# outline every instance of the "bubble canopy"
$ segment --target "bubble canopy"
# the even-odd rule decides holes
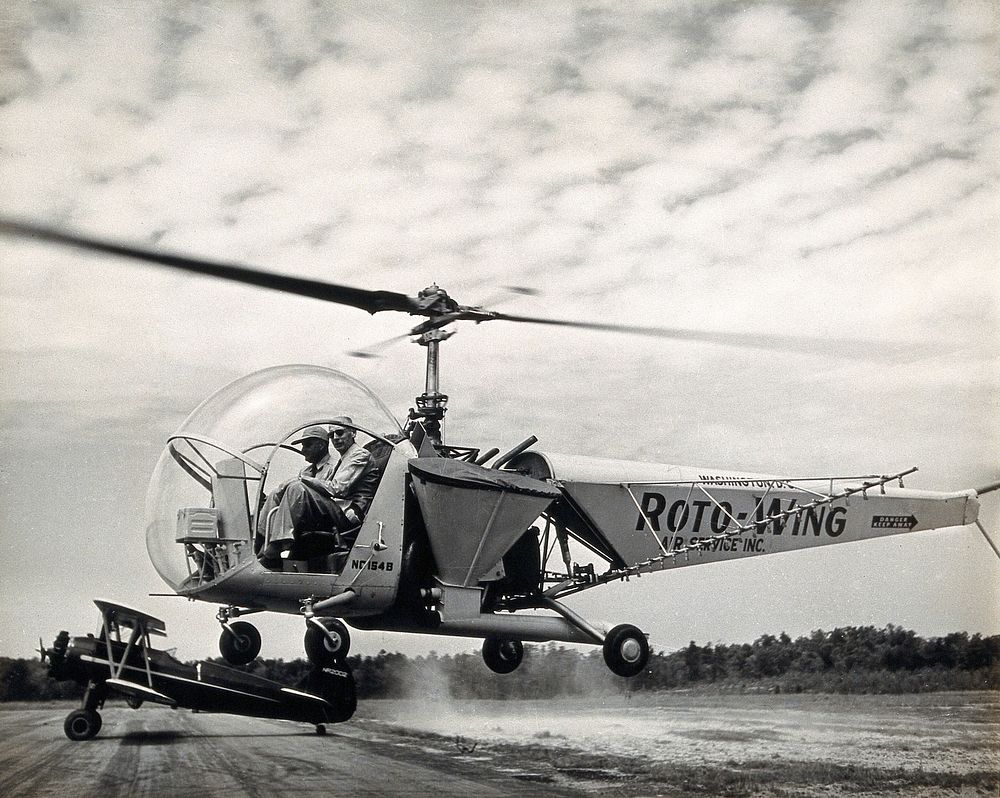
[[[337,416],[348,416],[359,430],[374,437],[398,439],[403,430],[386,406],[365,385],[341,372],[328,368],[306,365],[284,365],[252,373],[225,386],[198,406],[169,440],[151,478],[146,505],[146,539],[149,556],[159,575],[176,591],[206,581],[205,574],[194,574],[190,554],[192,538],[179,533],[179,515],[201,508],[203,518],[217,516],[215,533],[227,541],[239,541],[243,544],[229,551],[226,562],[212,564],[215,573],[253,555],[249,531],[267,472],[284,470],[283,477],[291,476],[305,462],[288,448],[290,443],[305,426],[328,423]]]

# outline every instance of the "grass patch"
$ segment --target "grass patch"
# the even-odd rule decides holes
[[[512,772],[526,771],[592,792],[602,784],[613,787],[615,796],[648,795],[651,791],[689,795],[744,797],[761,796],[801,796],[822,792],[894,794],[904,796],[923,791],[938,793],[969,791],[994,796],[1000,792],[1000,773],[980,771],[961,774],[900,768],[890,768],[783,759],[738,761],[731,759],[722,764],[704,762],[695,764],[651,762],[643,758],[590,753],[566,746],[556,735],[537,734],[523,744],[482,742],[476,744],[476,755],[489,759],[494,767]],[[415,745],[432,743],[445,750],[456,745],[456,738],[396,726],[381,729]],[[474,741],[464,737],[461,742],[468,745]]]

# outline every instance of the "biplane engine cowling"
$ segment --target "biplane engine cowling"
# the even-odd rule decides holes
[[[439,458],[419,458],[409,463],[414,487],[438,569],[438,577],[446,584],[469,587],[476,585],[524,533],[528,527],[553,500],[560,497],[560,491],[548,483],[514,473],[490,469],[462,461]]]

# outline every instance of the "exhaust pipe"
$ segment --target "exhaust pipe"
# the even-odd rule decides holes
[[[532,435],[521,443],[497,459],[490,468],[496,469],[500,468],[515,456],[521,453],[538,441],[536,436]]]

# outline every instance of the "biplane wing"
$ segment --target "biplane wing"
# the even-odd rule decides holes
[[[150,634],[166,636],[166,625],[164,621],[149,614],[124,605],[101,599],[95,599],[94,603],[109,626],[118,626],[132,629],[141,628]]]
[[[150,687],[134,682],[116,678],[108,678],[103,682],[109,687],[126,696],[139,701],[150,701],[166,705],[176,709],[178,701]]]

